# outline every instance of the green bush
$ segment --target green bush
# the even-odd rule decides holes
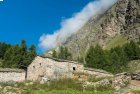
[[[118,73],[126,71],[126,67],[127,67],[129,61],[133,60],[137,60],[140,59],[140,47],[138,43],[131,41],[129,42],[131,43],[128,43],[120,47],[116,47],[109,50],[104,50],[98,45],[94,46],[96,47],[91,46],[87,53],[86,58],[85,56],[86,66],[89,67],[94,68],[101,69],[114,73]]]

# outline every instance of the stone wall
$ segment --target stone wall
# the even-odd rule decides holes
[[[78,72],[73,72],[73,78],[71,79],[82,81],[87,81],[93,79],[98,79],[98,78],[102,79],[106,78],[110,78],[114,77],[114,75],[105,71],[97,69],[89,68],[84,68],[84,71]]]
[[[13,71],[11,70],[7,71],[6,69],[5,69],[4,68],[2,72],[1,70],[0,73],[0,82],[6,82],[10,81],[21,82],[25,81],[25,71],[21,70],[23,71]],[[5,70],[6,70],[5,72],[4,70]]]
[[[113,77],[114,75],[105,71],[97,69],[85,68],[84,73],[90,75],[94,76],[96,78],[100,78],[109,77]]]
[[[24,70],[16,69],[7,69],[9,68],[4,69],[0,69],[0,82],[6,82],[11,81],[20,82],[25,81],[26,74],[27,76],[27,80],[38,81],[42,82],[55,79],[65,79],[69,78],[74,79],[82,79],[87,80],[91,75],[95,77],[99,78],[111,76],[114,76],[104,71],[86,68],[84,68],[84,65],[73,61],[62,60],[54,59],[46,57],[37,56],[29,66],[28,65],[27,74]]]

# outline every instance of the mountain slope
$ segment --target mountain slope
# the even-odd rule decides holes
[[[87,50],[91,45],[100,44],[103,48],[108,49],[112,47],[114,47],[114,45],[114,44],[118,44],[119,45],[115,45],[116,46],[123,44],[132,39],[137,40],[140,34],[140,0],[120,0],[105,13],[101,15],[97,15],[97,16],[92,18],[86,23],[84,27],[83,27],[75,34],[68,39],[63,45],[64,46],[68,47],[73,56],[74,61],[75,60],[85,54]],[[113,42],[117,42],[115,43]]]

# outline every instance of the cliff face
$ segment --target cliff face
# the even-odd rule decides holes
[[[133,39],[137,40],[140,34],[140,0],[120,0],[105,13],[101,15],[97,15],[97,17],[94,17],[89,20],[85,25],[85,26],[80,29],[77,33],[69,38],[63,45],[67,47],[69,49],[73,56],[73,59],[80,57],[85,54],[88,48],[92,45],[99,44],[104,48],[106,49],[114,46],[113,43],[116,44],[120,45],[125,43],[130,40]]]

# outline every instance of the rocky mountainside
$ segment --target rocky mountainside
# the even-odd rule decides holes
[[[119,0],[116,4],[111,7],[106,13],[98,15],[97,16],[90,19],[79,31],[68,39],[63,45],[67,47],[69,49],[73,56],[74,61],[75,60],[85,54],[88,48],[92,45],[98,44],[102,46],[104,49],[108,49],[113,47],[121,45],[129,41],[130,40],[136,40],[139,38],[140,34],[140,0]]]

